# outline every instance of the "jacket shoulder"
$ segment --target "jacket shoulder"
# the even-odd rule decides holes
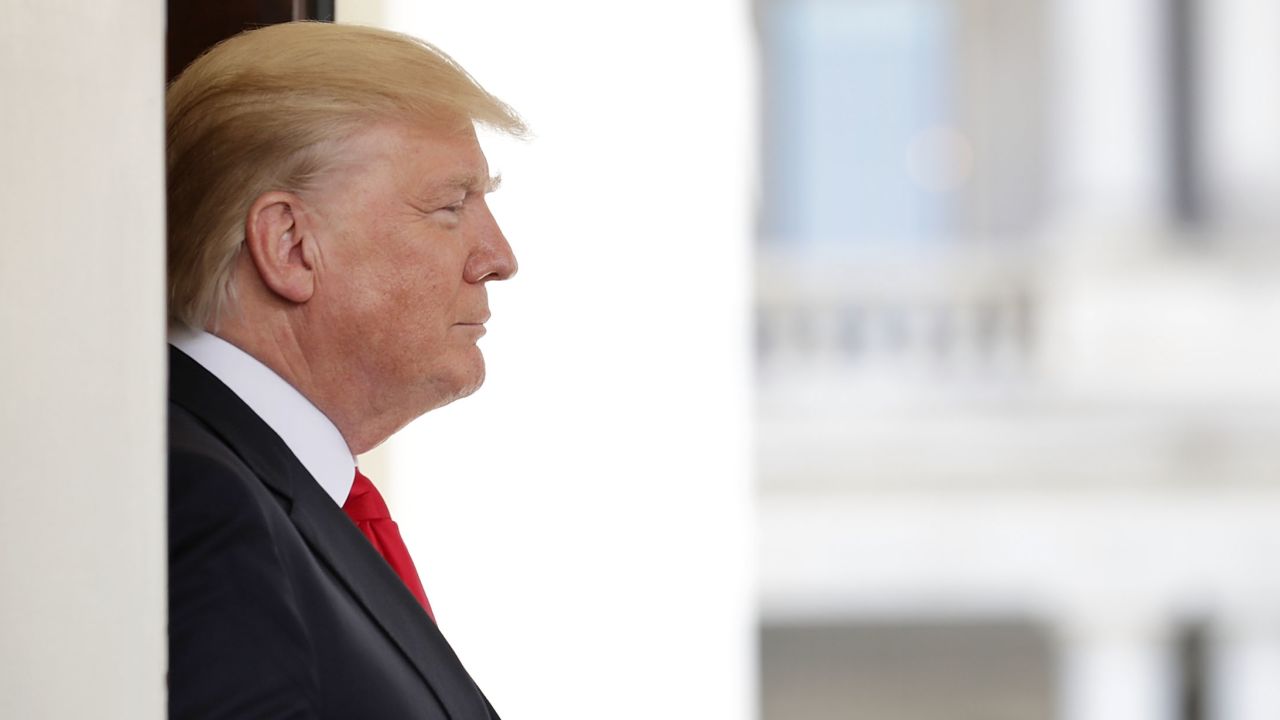
[[[230,446],[189,411],[171,403],[169,410],[169,523],[170,717],[313,717],[319,704],[312,639],[301,617],[286,563],[282,559],[278,537],[288,521],[277,501]]]

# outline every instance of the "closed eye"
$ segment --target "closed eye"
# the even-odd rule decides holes
[[[437,209],[432,214],[437,216],[440,220],[451,226],[458,225],[461,221],[461,215],[465,208],[466,204],[464,199]]]
[[[418,212],[425,216],[430,216],[440,213],[444,213],[448,215],[455,216],[465,209],[465,199],[444,206],[424,206],[413,203],[410,205]]]

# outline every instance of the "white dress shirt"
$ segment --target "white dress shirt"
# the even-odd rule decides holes
[[[219,379],[253,410],[283,441],[317,482],[340,507],[345,503],[354,481],[355,460],[336,426],[300,392],[264,364],[230,343],[209,333],[180,326],[170,326],[169,342]]]

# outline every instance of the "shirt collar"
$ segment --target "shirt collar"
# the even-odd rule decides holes
[[[180,326],[169,328],[169,342],[223,382],[265,422],[275,431],[315,480],[339,506],[345,504],[354,480],[355,461],[337,427],[299,391],[261,362],[230,343],[212,334]]]

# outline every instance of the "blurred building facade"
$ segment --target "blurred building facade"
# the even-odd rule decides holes
[[[1253,0],[757,0],[764,87],[764,166],[757,261],[757,460],[759,471],[762,707],[764,718],[1160,720],[1280,718],[1280,574],[1271,567],[1280,543],[1280,335],[1271,328],[1280,311],[1280,4]]]

